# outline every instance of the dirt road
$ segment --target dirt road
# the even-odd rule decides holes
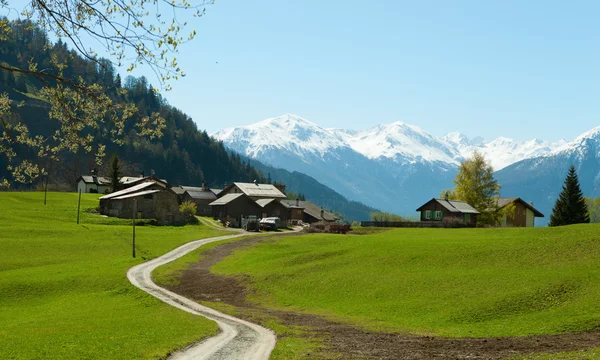
[[[272,331],[255,324],[227,315],[201,305],[182,296],[160,287],[152,281],[151,274],[154,269],[162,265],[170,262],[208,243],[249,235],[245,233],[239,233],[234,235],[229,235],[200,240],[188,243],[162,256],[134,267],[128,271],[127,276],[132,284],[150,294],[167,303],[190,313],[203,316],[216,322],[221,330],[219,334],[174,354],[168,359],[173,360],[209,359],[213,360],[224,359],[267,360],[276,343],[276,336]]]

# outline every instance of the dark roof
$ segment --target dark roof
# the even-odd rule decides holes
[[[199,191],[193,190],[185,190],[185,194],[186,192],[192,199],[203,200],[214,200],[216,199],[216,195],[212,192],[208,190],[202,190],[202,188],[198,188],[200,189]]]
[[[416,211],[422,211],[423,208],[432,201],[436,201],[445,208],[452,213],[475,214],[479,214],[481,213],[465,202],[456,200],[449,200],[433,198],[433,199],[429,201],[417,209]]]
[[[100,177],[92,175],[83,175],[76,181],[78,182],[81,180],[88,184],[105,185],[110,185],[110,180],[104,177]]]
[[[323,210],[323,215],[321,218],[321,212],[322,208],[310,202],[306,201],[298,201],[298,206],[296,206],[297,200],[279,200],[283,205],[289,208],[303,208],[304,212],[318,220],[335,221],[339,219],[336,215],[328,211]]]
[[[245,195],[241,193],[236,193],[234,194],[226,194],[220,198],[219,198],[208,205],[212,206],[221,205],[225,205],[241,196]]]
[[[500,209],[506,206],[511,203],[515,202],[519,202],[524,206],[529,209],[533,212],[535,217],[543,217],[545,216],[541,212],[534,208],[532,204],[528,203],[522,199],[518,197],[510,197],[504,198],[500,197],[502,198],[498,198],[497,204],[499,209]]]

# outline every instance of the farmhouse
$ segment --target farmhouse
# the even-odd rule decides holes
[[[339,220],[339,217],[310,202],[306,201],[292,200],[282,200],[281,202],[287,207],[290,214],[289,218],[296,220],[300,217],[300,208],[302,211],[300,220],[305,223],[309,223],[310,224],[321,221],[332,222]]]
[[[255,181],[254,183],[247,183],[235,182],[224,189],[219,193],[218,197],[221,197],[227,194],[237,194],[242,193],[253,200],[272,198],[275,199],[285,199],[286,195],[281,192],[275,185],[269,184],[259,184]]]
[[[241,227],[242,223],[242,218],[246,218],[251,215],[260,218],[262,209],[255,201],[243,193],[229,193],[221,196],[216,200],[209,204],[212,208],[213,219],[219,220],[224,224],[228,224],[232,227]]]
[[[176,223],[182,221],[182,217],[179,212],[179,204],[177,194],[163,184],[155,181],[147,181],[113,193],[100,197],[100,213],[109,216],[123,218],[133,218],[135,209],[134,200],[137,204],[137,210],[136,217],[143,219],[157,219],[160,224],[165,224]]]
[[[88,193],[95,193],[106,194],[111,191],[111,182],[109,178],[93,175],[82,175],[77,180],[77,192]],[[124,176],[119,179],[122,188],[127,188],[144,182],[153,181],[163,185],[166,188],[169,184],[164,180],[149,176],[147,177],[134,177]]]
[[[196,204],[197,215],[204,216],[210,216],[212,213],[212,209],[209,204],[217,199],[215,191],[209,189],[204,185],[201,187],[181,186],[173,187],[172,190],[178,195],[180,204],[188,201]]]
[[[434,198],[415,210],[421,213],[420,218],[420,222],[441,222],[445,219],[451,219],[464,222],[467,225],[472,226],[476,226],[477,216],[481,213],[465,202],[456,200],[440,199]]]
[[[110,192],[111,187],[110,180],[104,177],[99,177],[95,175],[82,175],[77,180],[77,192],[86,193],[98,193],[102,194]]]
[[[499,198],[497,202],[498,209],[502,209],[510,204],[514,204],[515,210],[512,217],[505,214],[503,216],[500,220],[500,226],[507,227],[533,227],[535,222],[535,217],[545,217],[541,212],[534,208],[532,203],[528,203],[517,196],[511,198]]]

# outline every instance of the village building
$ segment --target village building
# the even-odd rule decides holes
[[[231,227],[242,227],[242,219],[251,216],[255,216],[260,219],[263,208],[260,206],[252,199],[243,193],[229,193],[221,196],[211,203],[213,217],[215,220],[219,220],[225,225],[227,224]]]
[[[86,193],[91,193],[108,194],[112,189],[111,180],[105,177],[93,175],[82,175],[77,180],[77,192]],[[126,188],[134,186],[144,182],[153,181],[163,185],[164,188],[168,187],[167,181],[163,179],[159,179],[151,176],[145,177],[136,177],[124,176],[119,179],[120,188]]]
[[[104,177],[99,177],[95,175],[82,175],[77,180],[77,192],[86,193],[96,193],[103,194],[108,193],[111,189],[111,181]]]
[[[429,201],[417,209],[416,211],[420,212],[420,222],[443,222],[445,218],[447,222],[455,219],[462,222],[468,226],[475,226],[477,221],[477,216],[481,213],[465,202],[462,201],[434,198]]]
[[[323,221],[328,222],[334,222],[340,219],[339,217],[332,213],[308,201],[292,200],[281,200],[281,203],[287,207],[290,214],[290,219],[297,220],[301,216],[300,220],[304,223],[310,224]]]
[[[288,208],[284,205],[277,199],[259,199],[255,201],[261,208],[261,214],[260,218],[277,217],[280,219],[280,227],[285,227],[288,225],[290,217],[289,218]]]
[[[513,216],[509,217],[505,213],[500,220],[499,226],[506,227],[531,227],[535,226],[535,217],[545,217],[541,212],[534,208],[532,203],[528,203],[519,197],[512,197],[510,198],[499,198],[497,202],[498,209],[503,209],[510,204],[514,204],[515,208]]]
[[[140,219],[157,219],[159,224],[169,224],[181,222],[183,218],[179,211],[179,203],[177,195],[170,189],[163,184],[155,181],[147,181],[113,193],[100,197],[100,213],[107,216],[123,218],[132,218],[135,216]]]
[[[252,183],[246,183],[236,182],[226,187],[219,193],[218,197],[221,197],[227,194],[237,194],[241,193],[254,200],[269,198],[278,199],[285,199],[287,196],[274,185],[270,184],[258,184],[256,181]]]
[[[184,186],[180,185],[171,189],[178,195],[180,204],[184,202],[193,202],[196,206],[196,214],[200,216],[212,216],[212,209],[209,204],[217,199],[215,192],[205,186],[199,187]]]

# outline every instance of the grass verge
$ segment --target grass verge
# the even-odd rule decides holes
[[[391,331],[455,337],[487,337],[564,333],[598,329],[600,322],[600,225],[580,225],[557,228],[501,229],[399,229],[371,235],[345,236],[322,234],[283,238],[271,243],[262,243],[251,249],[238,251],[212,268],[217,274],[249,276],[251,301],[270,308],[323,315],[333,320],[351,323],[374,331]]]
[[[81,226],[76,224],[77,210],[77,193],[48,193],[48,205],[43,206],[43,193],[0,193],[0,208],[4,211],[0,218],[2,259],[0,268],[0,359],[163,359],[171,352],[218,331],[216,324],[203,318],[172,308],[131,285],[126,278],[127,269],[147,259],[153,258],[189,241],[223,234],[204,225],[173,227],[137,226],[137,259],[131,257],[131,228],[129,220],[108,218],[86,213],[84,209],[96,207],[98,195],[82,194]]]

